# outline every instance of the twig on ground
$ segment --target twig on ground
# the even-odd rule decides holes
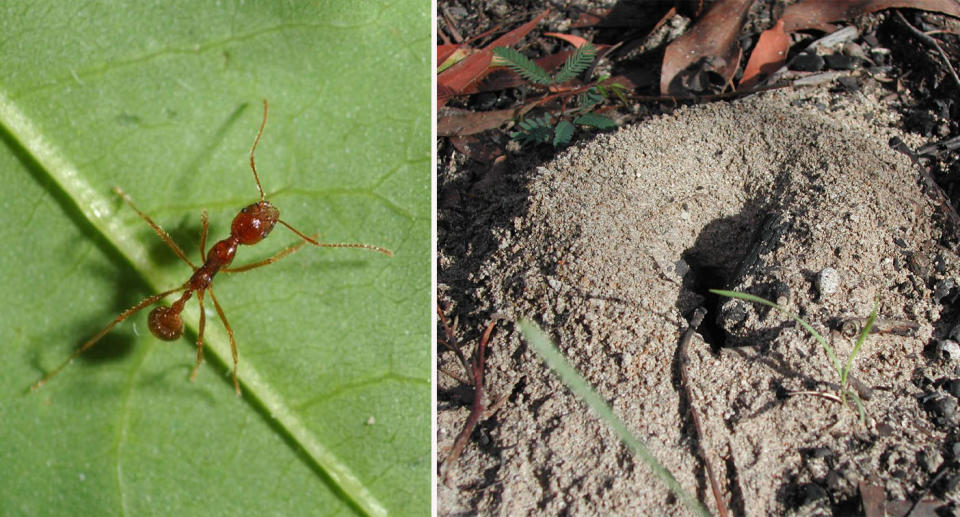
[[[914,515],[914,511],[923,500],[926,495],[930,492],[931,488],[939,482],[945,475],[953,470],[946,465],[941,466],[940,470],[934,477],[927,481],[921,489],[916,495],[912,503],[904,515],[910,517]]]
[[[960,230],[960,216],[946,195],[936,182],[928,170],[920,162],[916,154],[898,137],[893,137],[889,143],[892,148],[908,156],[921,173],[924,185],[924,189],[939,205],[940,210],[942,211],[955,231]]]
[[[444,465],[455,465],[478,422],[485,416],[483,385],[485,355],[486,347],[497,320],[492,321],[487,327],[470,360],[463,354],[455,334],[456,323],[451,328],[442,310],[438,305],[437,312],[446,337],[440,341],[447,347],[454,351],[473,383],[474,393],[470,413],[462,429],[456,438],[453,447],[445,459]],[[502,404],[503,400],[497,402],[497,408]],[[451,471],[447,468],[447,475]]]
[[[514,388],[517,385],[514,383],[509,390],[507,390],[505,394],[493,404],[489,406],[483,418],[489,418],[495,414],[505,403],[509,398],[512,393]]]
[[[945,64],[956,86],[960,91],[960,78],[952,65],[949,57],[936,40],[913,26],[906,19],[899,10],[895,10],[896,15],[902,24],[915,36],[923,42],[933,47],[938,53]]]
[[[458,44],[463,42],[464,38],[457,29],[452,17],[449,12],[447,5],[440,5],[440,7],[447,30],[452,38],[454,43]],[[440,34],[444,34],[442,30]]]
[[[451,372],[446,368],[442,366],[438,366],[438,371],[459,382],[465,385],[469,385],[471,382],[455,372]]]
[[[960,149],[960,135],[940,142],[931,143],[920,148],[917,152],[918,155],[930,156],[931,155],[935,156],[945,152],[952,152]]]
[[[702,307],[698,307],[694,312],[687,329],[681,339],[679,345],[679,356],[680,362],[679,366],[684,393],[697,436],[698,451],[704,464],[714,497],[718,508],[718,512],[721,517],[727,517],[727,511],[707,453],[705,443],[706,437],[701,424],[699,416],[694,405],[694,399],[691,385],[687,371],[689,360],[688,350],[690,341],[702,322],[707,311]]]
[[[843,400],[839,396],[835,394],[830,392],[810,391],[788,391],[787,394],[789,396],[795,396],[804,395],[815,396],[827,399],[838,403],[843,404]]]

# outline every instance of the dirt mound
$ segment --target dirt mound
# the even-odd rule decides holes
[[[705,445],[731,508],[752,515],[858,508],[861,485],[883,486],[888,503],[920,496],[951,452],[956,413],[933,407],[950,397],[939,388],[944,376],[957,375],[957,363],[936,357],[957,316],[945,300],[954,301],[960,270],[957,254],[943,245],[956,230],[944,230],[940,208],[921,190],[918,168],[888,145],[891,121],[882,108],[857,95],[828,108],[813,94],[781,93],[690,108],[600,137],[530,172],[523,214],[497,231],[497,248],[476,265],[456,264],[471,271],[478,309],[511,320],[529,316],[540,324],[574,365],[687,489],[713,507],[680,379],[677,346],[692,311],[702,305],[710,312],[691,348],[692,405],[705,424]],[[500,515],[678,513],[679,505],[645,467],[554,378],[521,340],[511,324],[499,333],[486,367],[489,392],[513,394],[488,428],[490,446],[470,448],[439,489],[441,514],[469,511]],[[881,318],[913,322],[917,330],[870,335],[853,368],[866,396],[867,425],[860,425],[856,411],[815,395],[787,395],[797,391],[836,391],[839,380],[819,344],[780,313],[707,295],[707,288],[732,288],[776,300],[814,325],[845,360],[854,342],[836,330],[844,320],[868,316],[878,296]],[[440,408],[440,451],[450,445],[467,412]]]

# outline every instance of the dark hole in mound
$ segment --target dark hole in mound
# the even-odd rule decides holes
[[[712,289],[724,289],[728,281],[720,268],[702,265],[689,254],[684,254],[684,260],[691,269],[685,278],[685,287],[703,299],[701,306],[707,310],[706,314],[698,331],[714,352],[718,352],[725,344],[727,336],[726,331],[717,323],[722,297],[709,291]],[[692,312],[684,316],[689,318]]]
[[[742,263],[752,247],[762,221],[767,217],[758,203],[748,202],[738,214],[713,220],[699,232],[693,245],[685,250],[677,264],[678,270],[682,269],[683,282],[677,300],[677,307],[688,320],[696,308],[702,306],[707,312],[698,330],[714,352],[728,345],[729,334],[721,324],[721,308],[727,299],[710,292],[711,289],[728,289],[742,267]]]

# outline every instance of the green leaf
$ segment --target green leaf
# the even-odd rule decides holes
[[[614,83],[609,86],[610,91],[622,104],[627,105],[629,104],[629,100],[627,97],[627,88],[623,85],[619,83]]]
[[[532,144],[541,144],[551,142],[554,134],[553,120],[549,113],[544,113],[541,118],[533,116],[519,122],[518,125],[522,131],[510,132],[510,137],[517,140],[523,145]]]
[[[534,83],[546,86],[552,84],[552,78],[545,70],[529,58],[521,53],[511,48],[505,47],[495,47],[493,50],[494,55],[504,61],[505,65],[517,73],[522,77]]]
[[[430,506],[430,28],[430,4],[403,0],[390,3],[133,3],[7,2],[0,10],[0,136],[0,178],[4,187],[0,257],[6,297],[0,328],[4,365],[0,379],[0,513],[15,515],[202,515],[428,514]],[[215,292],[237,336],[243,399],[233,394],[229,342],[207,296],[206,358],[195,383],[190,381],[199,313],[194,297],[184,310],[187,336],[167,344],[146,332],[146,310],[128,319],[35,394],[26,389],[122,311],[150,294],[182,284],[191,272],[111,189],[118,184],[199,263],[200,210],[210,211],[210,244],[226,236],[237,209],[259,198],[246,157],[261,118],[261,98],[270,100],[270,116],[255,158],[265,192],[288,223],[327,242],[363,242],[393,249],[394,259],[364,250],[306,248],[276,263],[250,272],[217,275]],[[234,266],[264,259],[298,239],[279,225],[263,243],[239,249]]]
[[[553,147],[559,147],[566,146],[571,140],[574,130],[573,124],[566,120],[562,120],[557,123],[554,129]]]
[[[562,68],[553,78],[553,83],[559,84],[573,79],[588,68],[596,57],[597,51],[596,47],[589,43],[586,43],[576,49],[565,62]]]
[[[592,107],[601,103],[605,100],[606,94],[606,90],[603,86],[597,85],[578,95],[578,108],[582,110],[588,110]]]
[[[575,118],[573,122],[576,124],[590,126],[600,130],[610,129],[616,127],[616,123],[608,117],[593,113],[586,113]]]

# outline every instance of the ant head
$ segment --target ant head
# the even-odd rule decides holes
[[[184,326],[179,312],[175,311],[170,307],[164,306],[155,307],[149,314],[148,319],[148,326],[152,334],[159,339],[166,341],[172,341],[178,339],[183,333]]]
[[[249,245],[256,244],[270,233],[279,219],[279,210],[268,201],[263,201],[251,204],[241,210],[233,220],[231,227],[231,235],[237,238],[240,244]]]

